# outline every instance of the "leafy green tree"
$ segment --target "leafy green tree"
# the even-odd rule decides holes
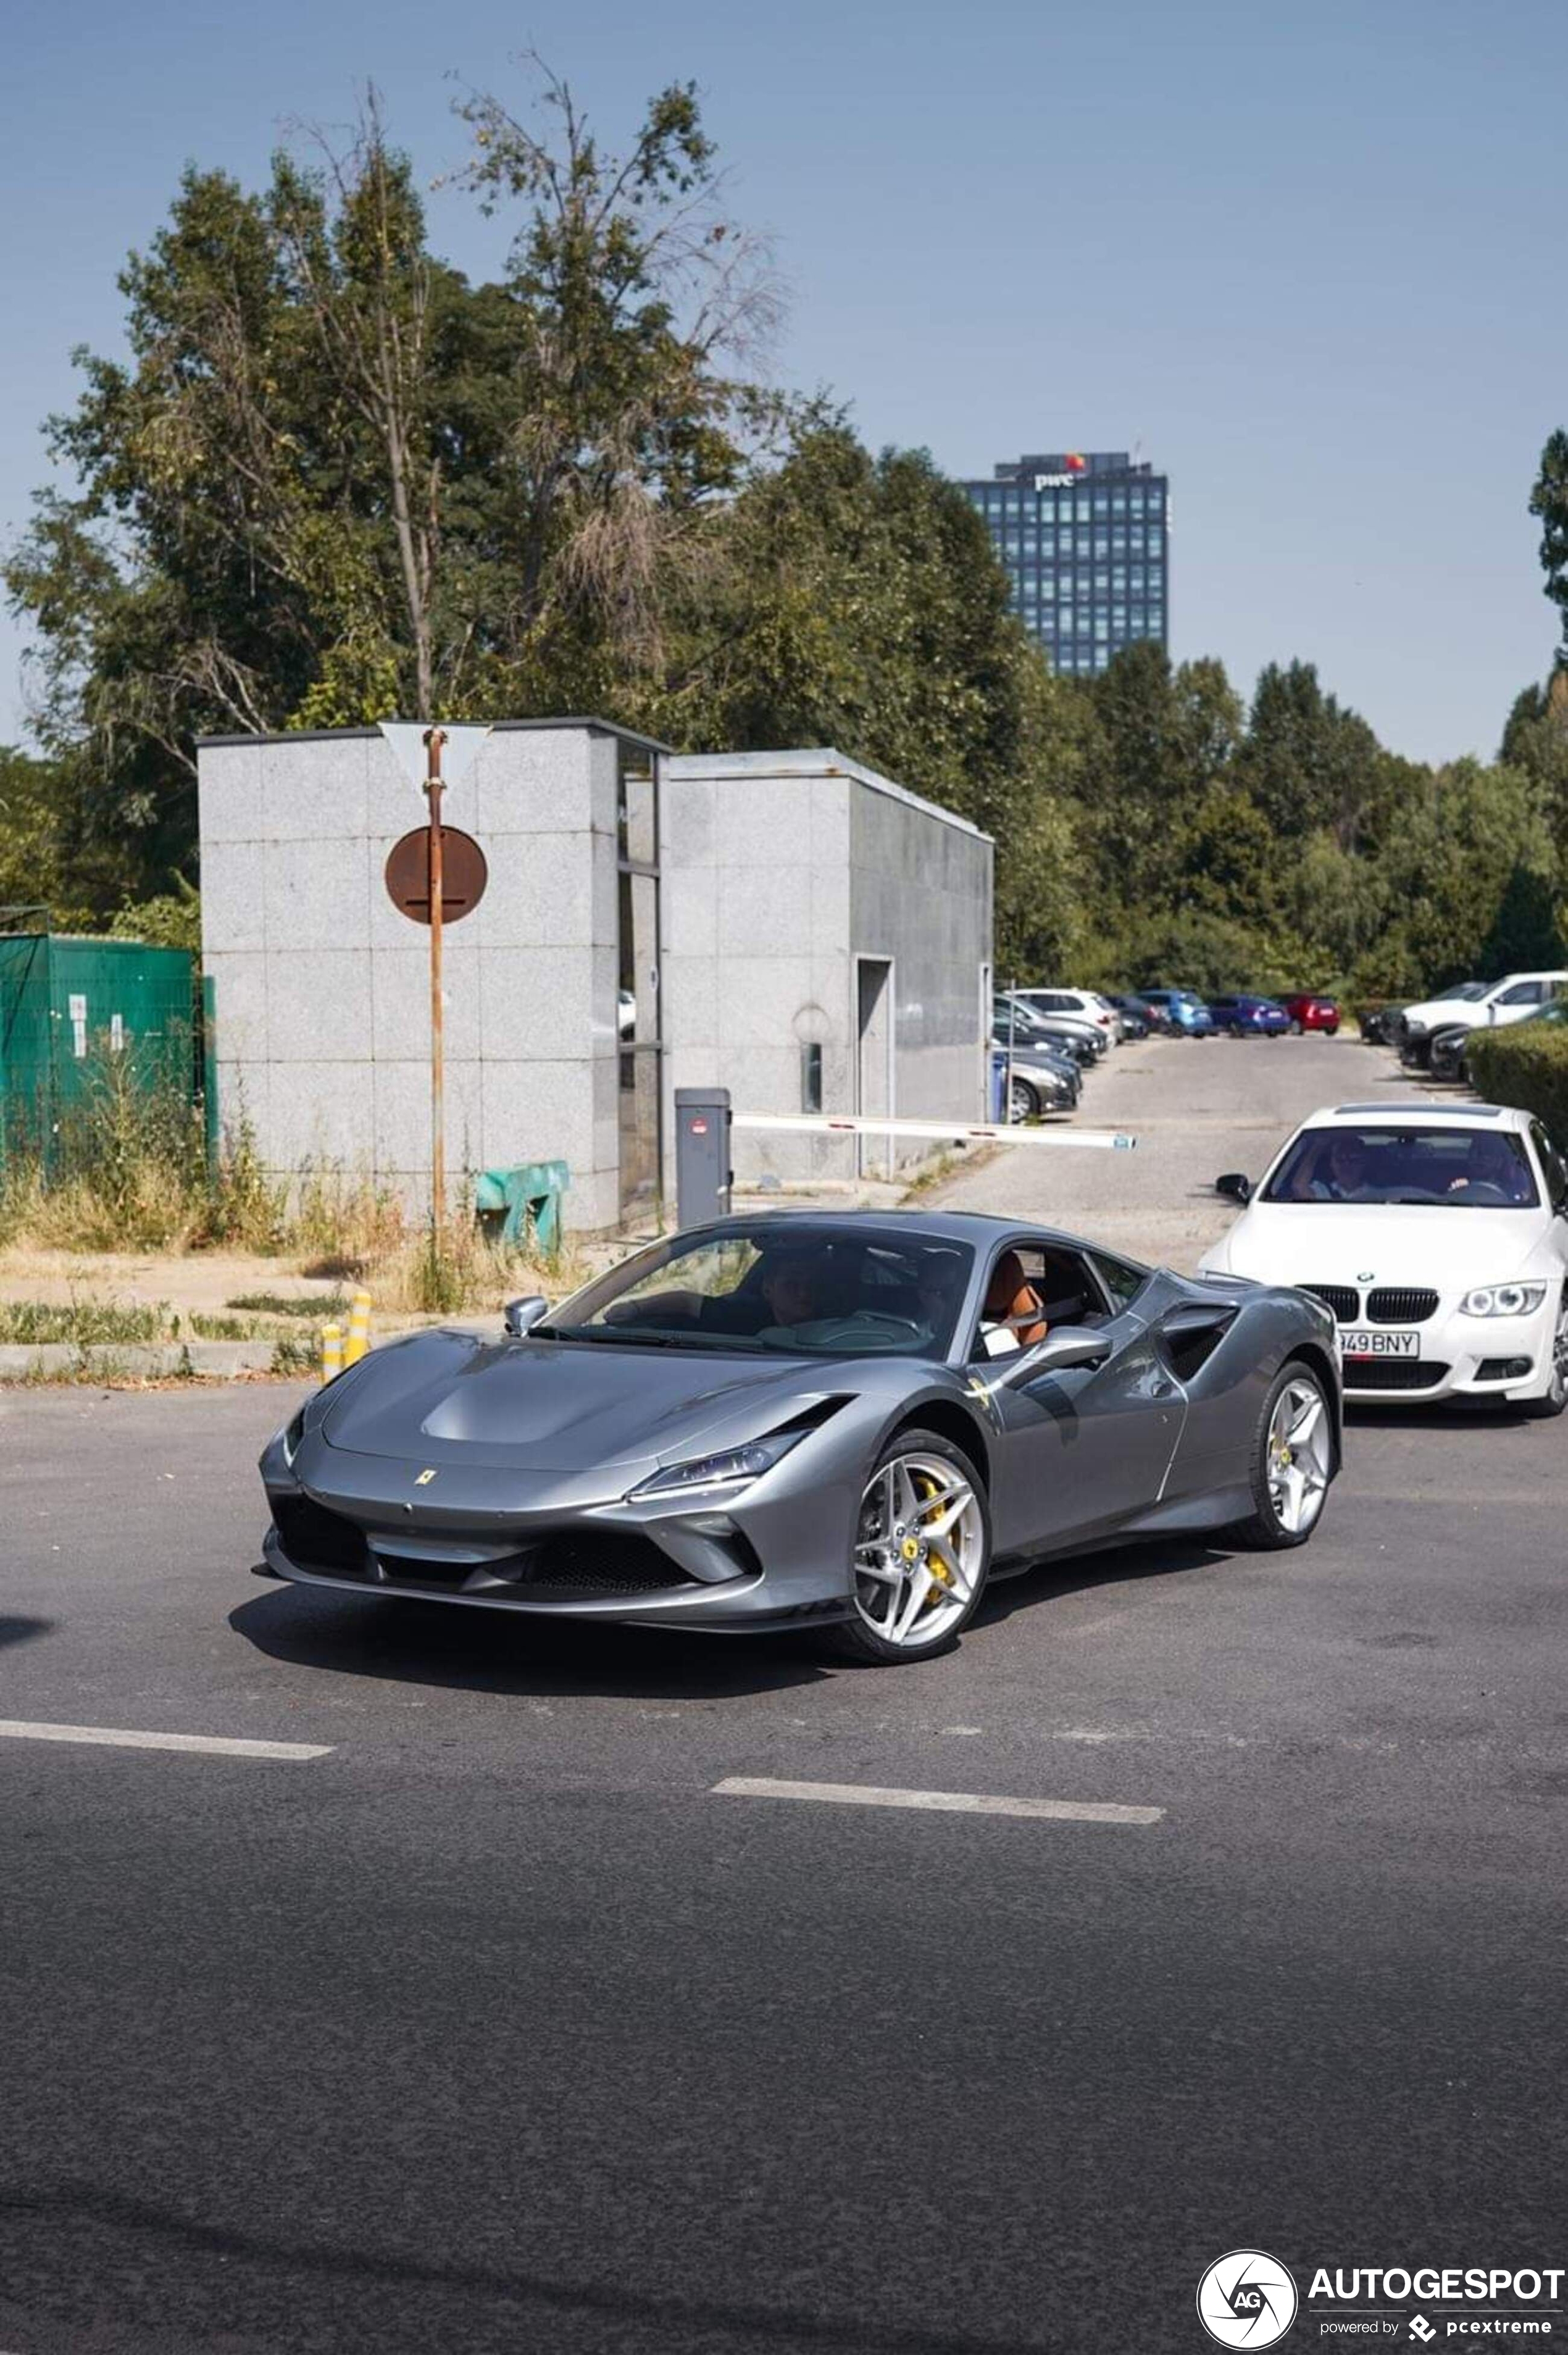
[[[1557,605],[1561,616],[1563,652],[1568,657],[1568,432],[1559,429],[1550,435],[1542,452],[1539,474],[1530,499],[1530,512],[1541,521],[1542,531],[1540,550],[1547,596]]]
[[[674,581],[707,560],[710,511],[730,497],[781,409],[726,365],[764,333],[777,301],[758,247],[726,216],[693,91],[676,86],[655,98],[626,157],[603,151],[563,83],[543,75],[553,137],[540,137],[487,96],[463,106],[477,143],[469,185],[517,225],[506,276],[478,290],[431,256],[408,164],[388,143],[373,94],[358,138],[346,155],[278,156],[268,188],[249,194],[221,172],[187,171],[165,227],[123,271],[127,358],[79,357],[85,386],[75,409],[46,429],[65,485],[47,491],[5,573],[11,599],[41,639],[44,742],[69,769],[83,836],[113,847],[120,869],[111,899],[162,890],[194,850],[195,740],[203,733],[344,722],[458,708],[475,714],[631,704],[658,687],[662,613]]]
[[[1323,690],[1314,665],[1298,661],[1285,667],[1269,664],[1257,679],[1240,758],[1245,786],[1266,821],[1282,840],[1291,840],[1327,828],[1346,851],[1368,847],[1378,837],[1393,784],[1376,737],[1367,723]]]

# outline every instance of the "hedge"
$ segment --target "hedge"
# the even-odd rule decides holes
[[[1568,1148],[1568,1025],[1527,1022],[1473,1033],[1467,1047],[1467,1060],[1473,1082],[1478,1093],[1487,1100],[1524,1109],[1542,1118],[1559,1148]]]

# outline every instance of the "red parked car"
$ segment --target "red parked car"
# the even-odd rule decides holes
[[[1289,1016],[1292,1034],[1319,1029],[1332,1037],[1337,1032],[1341,1021],[1340,1008],[1333,999],[1320,993],[1293,992],[1281,995],[1277,1000]]]

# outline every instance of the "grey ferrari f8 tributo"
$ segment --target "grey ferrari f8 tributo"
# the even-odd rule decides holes
[[[1062,1233],[978,1214],[783,1212],[726,1220],[661,1240],[551,1310],[537,1298],[512,1304],[500,1338],[438,1329],[378,1348],[313,1395],[260,1459],[271,1514],[265,1568],[303,1583],[493,1610],[727,1632],[821,1627],[834,1646],[873,1662],[918,1661],[948,1646],[973,1616],[990,1579],[1112,1541],[1224,1529],[1240,1545],[1288,1549],[1310,1538],[1340,1462],[1340,1386],[1330,1312],[1295,1289],[1155,1271]]]

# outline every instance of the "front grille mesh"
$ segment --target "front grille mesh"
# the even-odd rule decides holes
[[[1308,1283],[1298,1286],[1325,1304],[1340,1324],[1353,1324],[1360,1315],[1360,1293],[1353,1288],[1328,1284]]]
[[[1372,1359],[1361,1360],[1346,1359],[1342,1366],[1343,1386],[1350,1392],[1417,1391],[1435,1387],[1446,1378],[1450,1369],[1446,1363],[1408,1359]]]
[[[304,1568],[339,1576],[366,1576],[369,1565],[365,1536],[354,1523],[326,1508],[307,1496],[280,1500],[274,1511],[283,1553]]]
[[[667,1553],[652,1540],[630,1533],[598,1532],[590,1534],[566,1533],[546,1541],[520,1563],[516,1583],[525,1588],[588,1594],[639,1594],[682,1587],[693,1583]]]
[[[1383,1287],[1372,1290],[1368,1295],[1367,1315],[1370,1322],[1396,1325],[1415,1324],[1430,1319],[1436,1312],[1439,1295],[1435,1289]]]

